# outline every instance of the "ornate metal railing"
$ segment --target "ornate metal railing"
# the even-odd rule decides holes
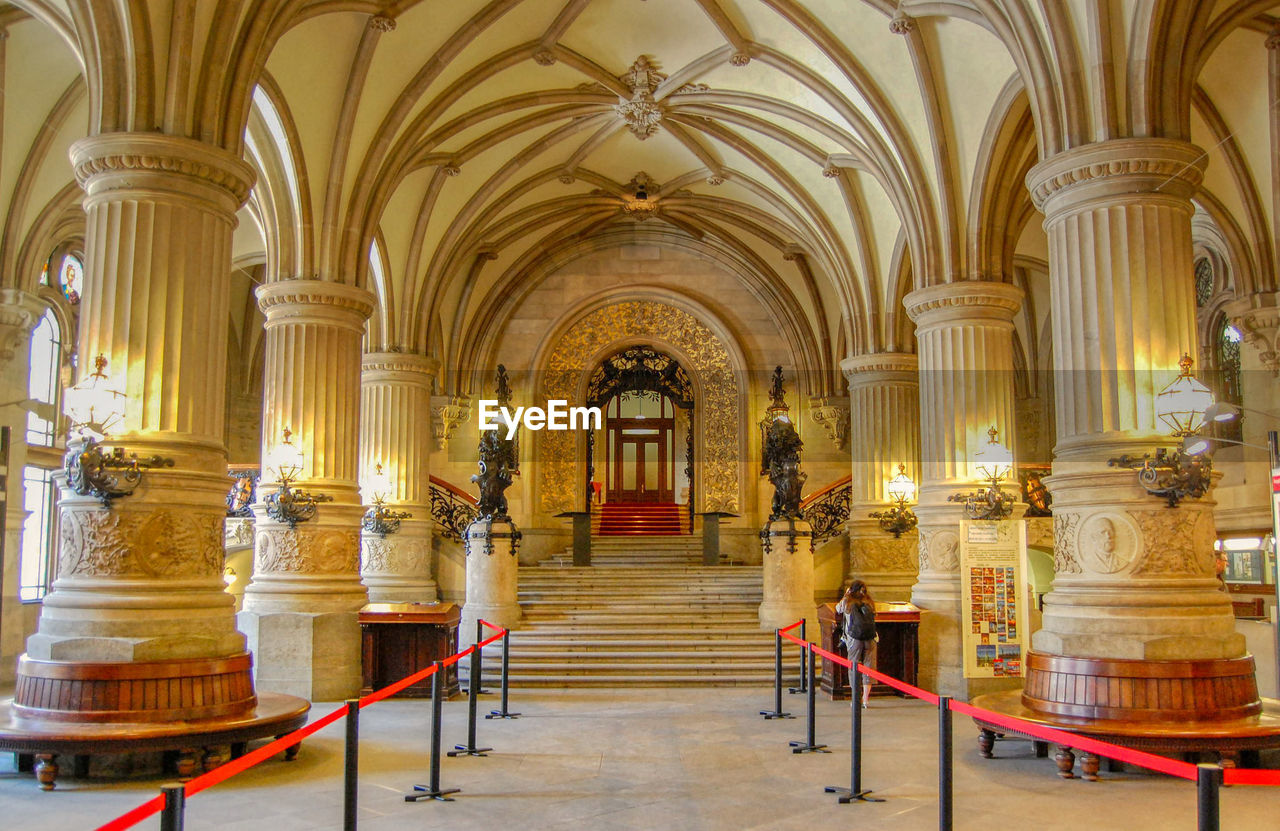
[[[437,528],[443,536],[458,542],[464,541],[467,527],[479,517],[475,498],[453,485],[434,476],[430,476],[430,506],[431,514]]]
[[[851,476],[846,476],[821,489],[802,501],[801,506],[802,517],[812,526],[813,544],[814,548],[844,532],[846,523],[849,518],[851,501]]]

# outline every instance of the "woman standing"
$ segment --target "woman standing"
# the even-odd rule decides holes
[[[874,669],[877,639],[874,602],[865,583],[855,579],[846,591],[836,607],[836,613],[843,615],[844,624],[843,639],[851,665],[855,666],[859,663]],[[871,677],[863,674],[862,705],[864,709],[868,706],[871,687]]]

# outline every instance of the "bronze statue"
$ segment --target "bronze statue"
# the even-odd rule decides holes
[[[770,396],[772,402],[768,410],[769,416],[765,422],[762,475],[767,476],[774,488],[774,494],[769,521],[801,518],[800,505],[803,485],[808,475],[799,470],[800,454],[803,444],[788,415],[788,408],[784,399],[782,367],[775,368]]]
[[[504,426],[498,429],[482,431],[478,451],[480,472],[471,477],[471,482],[478,484],[479,494],[477,508],[480,520],[511,522],[505,490],[513,483],[513,477],[519,473],[518,451],[515,439],[506,440]],[[504,407],[510,400],[510,391],[505,366],[499,365],[497,369],[497,390],[499,403]]]

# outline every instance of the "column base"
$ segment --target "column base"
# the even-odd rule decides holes
[[[361,685],[361,635],[356,611],[318,612],[245,610],[237,615],[239,627],[247,636],[250,648],[256,658],[255,680],[259,690],[288,694],[314,701],[340,700],[358,695]]]
[[[1027,655],[1025,685],[1021,700],[1032,711],[1060,718],[1153,722],[1174,722],[1228,720],[1261,714],[1253,656],[1229,659],[1170,661],[1072,658],[1031,651]]]
[[[778,520],[768,524],[762,552],[763,599],[758,611],[761,628],[770,631],[792,625],[801,619],[805,620],[807,632],[817,633],[816,604],[814,590],[814,563],[811,526],[803,520]]]
[[[459,628],[459,649],[475,642],[477,620],[482,619],[494,625],[509,629],[517,629],[522,618],[522,612],[518,604],[514,603],[491,605],[476,603],[468,603],[463,606]],[[484,637],[489,637],[495,633],[486,630]]]

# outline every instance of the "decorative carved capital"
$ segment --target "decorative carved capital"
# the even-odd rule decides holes
[[[464,396],[437,395],[431,397],[431,424],[436,450],[443,450],[457,427],[468,419],[470,414],[470,399]]]
[[[1187,142],[1155,138],[1136,139],[1117,139],[1077,147],[1058,154],[1038,164],[1028,173],[1026,181],[1035,205],[1051,219],[1060,212],[1073,209],[1083,202],[1111,197],[1132,197],[1143,194],[1160,194],[1188,200],[1200,185],[1208,158],[1200,148]]]
[[[1227,305],[1225,311],[1233,323],[1241,332],[1245,341],[1258,350],[1261,363],[1272,371],[1274,375],[1280,375],[1280,294],[1257,293],[1234,301]]]
[[[1268,50],[1275,50],[1280,49],[1280,28],[1275,28],[1265,40],[1265,45]]]
[[[380,13],[372,16],[369,21],[369,28],[380,33],[387,33],[395,30],[397,24],[394,18]]]
[[[571,173],[566,172],[558,175],[558,180],[561,184],[568,185],[572,184],[576,181],[576,177]]]
[[[90,197],[109,191],[145,187],[138,179],[138,174],[164,174],[191,179],[229,195],[234,211],[246,201],[256,175],[250,165],[217,146],[183,137],[152,133],[108,133],[81,139],[72,145],[70,152],[76,179]]]
[[[365,322],[374,310],[376,299],[372,293],[359,287],[324,280],[306,279],[290,279],[265,284],[255,289],[259,305],[267,319],[266,327],[295,323],[327,324],[355,329],[363,334]]]
[[[444,165],[441,169],[445,176],[452,177],[458,176],[461,172],[460,166],[455,163],[450,162],[450,163]]]
[[[823,177],[831,179],[838,178],[841,174],[841,169],[834,165],[826,165],[822,170]]]
[[[907,314],[919,327],[949,323],[962,323],[968,320],[979,321],[991,320],[1009,322],[1021,307],[1024,294],[1021,289],[1011,284],[982,281],[965,281],[921,288],[910,293],[903,299]]]
[[[906,35],[915,29],[915,20],[898,9],[889,22],[888,27],[890,32],[897,35]]]
[[[413,353],[387,352],[377,352],[364,354],[361,365],[362,381],[383,380],[416,383],[429,387],[441,368],[439,359]]]
[[[534,62],[541,66],[550,66],[555,64],[557,60],[556,56],[550,51],[546,49],[542,49],[534,53],[533,58]]]
[[[751,57],[746,51],[737,51],[730,56],[729,63],[735,67],[745,67],[750,63]]]
[[[12,360],[29,342],[32,331],[39,322],[46,308],[36,295],[17,289],[0,289],[0,367]]]
[[[848,397],[813,397],[810,403],[810,412],[812,420],[818,425],[823,428],[837,450],[844,450],[848,444],[850,424],[850,405]]]
[[[709,186],[717,186],[721,185],[725,182],[725,178],[721,175],[717,174],[712,175],[707,177],[705,181]]]

